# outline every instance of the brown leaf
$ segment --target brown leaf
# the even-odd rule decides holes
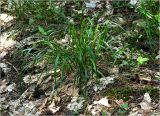
[[[70,96],[75,96],[73,97],[78,96],[78,90],[79,92],[78,88],[75,88],[74,85],[70,84],[68,84],[65,88],[64,93],[65,93]]]
[[[59,111],[60,107],[49,107],[49,110],[52,111],[53,115],[54,114],[58,111]]]
[[[119,99],[121,100],[115,100],[115,102],[119,105],[121,105],[125,103],[123,100],[124,99]]]
[[[46,107],[46,104],[48,100],[48,98],[44,99],[44,100],[42,104],[38,109],[41,111],[42,111],[42,109]]]

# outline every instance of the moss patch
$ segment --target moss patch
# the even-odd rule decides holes
[[[105,91],[103,95],[106,96],[113,97],[117,99],[121,99],[126,100],[130,99],[130,95],[131,96],[135,99],[139,98],[139,97],[144,95],[145,92],[148,92],[153,100],[156,101],[158,101],[159,97],[156,96],[159,96],[159,90],[156,88],[154,88],[150,86],[147,86],[143,88],[142,87],[140,88],[124,87],[115,87],[111,88],[106,91]]]

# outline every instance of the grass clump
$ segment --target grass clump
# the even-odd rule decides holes
[[[84,91],[88,81],[92,78],[94,73],[97,74],[99,73],[102,74],[97,66],[98,63],[103,65],[105,70],[108,65],[118,65],[120,67],[124,67],[129,69],[131,67],[138,67],[147,63],[151,59],[148,54],[146,54],[140,49],[144,47],[137,47],[138,43],[144,43],[150,51],[156,46],[155,42],[158,37],[157,28],[158,30],[159,14],[158,9],[157,2],[152,0],[142,1],[136,10],[138,11],[139,16],[143,19],[144,23],[139,27],[133,27],[133,31],[139,29],[135,35],[127,33],[126,31],[131,29],[126,29],[126,26],[122,26],[114,22],[108,20],[104,23],[98,24],[94,24],[97,22],[90,19],[79,20],[79,17],[84,18],[84,10],[78,7],[82,5],[82,2],[77,2],[76,8],[78,14],[72,16],[72,12],[69,13],[70,9],[66,8],[64,13],[63,7],[59,6],[58,2],[44,1],[26,0],[19,4],[14,3],[14,7],[11,11],[17,18],[17,20],[26,22],[28,26],[34,27],[35,30],[39,32],[40,37],[38,41],[31,45],[29,45],[22,51],[18,51],[20,56],[29,61],[32,60],[32,65],[42,62],[43,61],[47,61],[45,68],[54,70],[56,73],[56,70],[60,69],[61,73],[60,79],[58,79],[58,73],[53,75],[56,88],[59,83],[69,75],[73,73],[74,75],[73,82],[79,87],[80,91]],[[113,9],[119,11],[118,9],[127,9],[127,13],[133,10],[130,7],[128,0],[122,1],[113,1],[112,3]],[[30,67],[31,65],[28,65],[28,62],[22,61],[23,62],[20,70],[24,73],[26,68]],[[69,21],[65,21],[66,17],[65,14],[71,15],[67,18],[74,18],[75,23],[70,24]],[[78,13],[79,9],[81,13]],[[63,24],[60,27],[59,24]],[[108,64],[104,63],[108,61]],[[66,4],[67,7],[67,1]]]
[[[57,5],[56,6],[56,2],[46,1],[38,1],[38,2],[35,0],[25,0],[21,1],[14,1],[10,12],[17,17],[17,21],[22,21],[30,25],[36,25],[34,26],[41,24],[46,24],[47,21],[47,25],[52,23],[56,24],[63,23],[61,22],[65,23],[66,21],[64,13],[63,8]]]
[[[108,30],[108,28],[107,24],[103,25],[104,26],[95,25],[93,21],[89,19],[86,19],[81,22],[81,27],[79,28],[73,25],[70,25],[65,33],[69,35],[66,39],[67,43],[65,43],[65,44],[58,42],[62,40],[57,40],[53,38],[45,38],[33,46],[36,51],[34,54],[36,53],[35,62],[39,62],[43,60],[47,60],[48,64],[52,65],[53,68],[56,72],[57,68],[61,70],[61,77],[63,77],[69,74],[70,73],[74,73],[74,80],[75,84],[80,87],[79,88],[83,90],[85,87],[87,83],[93,76],[93,74],[99,72],[97,68],[97,59],[99,58],[102,51],[102,48],[104,48],[104,41],[105,41]],[[57,77],[55,73],[54,78],[55,86],[57,82]],[[29,55],[29,50],[25,50]]]

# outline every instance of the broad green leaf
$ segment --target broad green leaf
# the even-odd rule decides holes
[[[45,31],[43,27],[39,26],[38,25],[38,30],[40,33],[44,33]]]
[[[150,59],[146,58],[143,58],[141,55],[139,58],[138,56],[137,62],[141,65],[145,63]]]
[[[125,103],[120,106],[120,107],[126,110],[128,109],[128,103]]]
[[[41,34],[46,35],[46,33],[43,27],[39,26],[38,25],[38,29]]]
[[[119,109],[118,111],[118,115],[122,116],[126,116],[127,111],[124,109]]]

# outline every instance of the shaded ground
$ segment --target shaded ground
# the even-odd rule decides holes
[[[109,66],[102,61],[98,64],[105,76],[97,81],[93,80],[89,82],[87,86],[86,95],[82,97],[81,91],[73,85],[73,80],[74,72],[72,72],[67,75],[67,79],[60,81],[64,84],[57,83],[60,85],[52,97],[54,80],[53,77],[54,71],[50,70],[47,74],[43,67],[45,65],[45,62],[36,65],[32,64],[33,58],[28,56],[23,57],[22,53],[18,51],[24,50],[28,48],[41,38],[41,36],[38,30],[33,30],[28,27],[26,27],[20,22],[12,21],[7,22],[5,17],[4,20],[1,13],[1,20],[3,20],[3,23],[1,23],[2,28],[1,35],[1,52],[0,57],[2,62],[1,65],[0,92],[1,96],[0,100],[1,104],[0,109],[2,115],[41,115],[39,114],[48,115],[77,115],[75,114],[87,115],[91,114],[92,115],[128,115],[132,116],[143,115],[156,115],[158,116],[160,111],[159,106],[159,83],[160,85],[159,77],[160,79],[159,65],[158,61],[151,61],[146,65],[142,68],[129,68],[127,67],[117,68],[117,66]],[[127,7],[117,8],[113,8],[113,3],[106,3],[102,1],[98,4],[96,8],[87,8],[85,17],[94,17],[94,14],[100,14],[97,18],[97,23],[101,23],[105,21],[106,18],[110,19],[118,24],[124,28],[125,28],[125,32],[118,33],[117,30],[111,32],[115,38],[122,37],[127,40],[125,33],[137,34],[130,27],[134,22],[138,25],[140,16],[132,9]],[[73,19],[76,24],[80,24],[78,18],[81,14],[77,12],[82,9],[78,5],[73,2],[69,2],[65,4],[65,8],[66,15]],[[137,43],[141,49],[149,54],[153,51],[146,50],[146,46],[141,43]],[[97,102],[103,98],[103,103]],[[82,2],[83,7],[87,6]],[[57,75],[60,75],[59,71],[57,71]],[[74,8],[70,7],[74,5]],[[34,53],[34,50],[30,53]]]

